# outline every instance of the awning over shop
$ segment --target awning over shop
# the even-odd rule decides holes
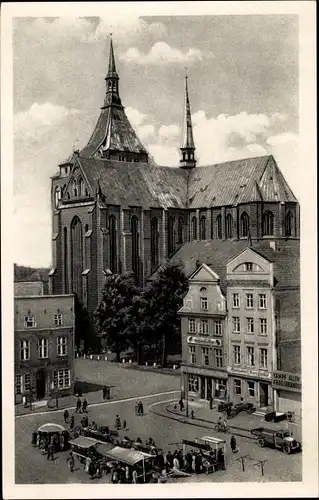
[[[49,433],[56,433],[65,431],[67,429],[61,425],[53,423],[48,423],[44,424],[38,428],[38,432]]]
[[[98,441],[94,439],[89,437],[80,436],[69,442],[72,445],[74,445],[81,448],[88,448],[98,444],[100,443]]]
[[[114,447],[114,448],[110,450],[105,452],[105,456],[106,456],[112,460],[117,460],[125,463],[128,465],[132,466],[139,462],[149,458],[154,458],[154,455],[147,454],[147,453],[135,450],[118,447]]]

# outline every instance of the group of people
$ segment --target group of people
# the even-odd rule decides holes
[[[136,415],[140,415],[143,416],[144,414],[144,409],[142,401],[138,401],[135,406],[135,413]]]
[[[104,386],[102,390],[103,396],[104,401],[105,399],[109,400],[110,398],[110,387],[106,386]]]
[[[43,454],[47,454],[47,459],[54,460],[54,455],[56,452],[65,451],[69,448],[69,443],[68,434],[67,432],[48,434],[50,433],[43,433],[34,431],[32,435],[32,439],[31,441],[34,446],[38,447]]]
[[[86,399],[84,397],[83,402],[81,401],[80,396],[77,400],[75,412],[76,410],[76,413],[87,413],[88,411],[88,403]]]

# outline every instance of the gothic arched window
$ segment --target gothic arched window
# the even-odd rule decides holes
[[[192,219],[191,229],[192,239],[192,240],[196,240],[197,238],[197,220],[195,216]]]
[[[135,276],[136,282],[140,281],[139,280],[139,240],[138,223],[138,219],[136,216],[132,216],[131,221],[132,246],[132,270]]]
[[[64,275],[64,293],[67,294],[69,293],[68,273],[68,238],[67,229],[68,228],[64,227],[63,234],[63,242],[64,250],[63,255]]]
[[[159,261],[159,242],[158,223],[158,219],[154,216],[151,221],[151,262],[152,270],[158,267]]]
[[[285,228],[284,226],[285,232],[285,236],[292,236],[293,234],[293,216],[291,212],[289,210],[285,217]]]
[[[184,225],[184,221],[182,217],[180,217],[178,221],[178,243],[183,243],[183,237]]]
[[[175,230],[174,232],[175,218],[172,216],[171,215],[168,219],[168,255],[172,254],[175,250]]]
[[[78,295],[81,300],[82,297],[82,283],[83,261],[83,249],[82,228],[82,224],[79,218],[76,215],[71,222],[71,262],[72,284],[72,291]]]
[[[82,177],[80,176],[78,179],[78,195],[81,196],[79,197],[84,196],[84,182]]]
[[[217,239],[222,239],[222,218],[220,214],[216,217],[216,235]]]
[[[240,223],[241,229],[241,237],[246,238],[248,237],[249,231],[249,218],[246,212],[244,212],[241,216],[240,220],[241,224]]]
[[[76,197],[78,196],[78,188],[75,178],[73,181],[73,196]]]
[[[200,221],[200,238],[201,240],[205,240],[206,238],[206,218],[205,216],[201,216]]]
[[[233,234],[233,219],[230,213],[226,217],[226,238],[232,238]]]
[[[54,199],[55,205],[55,207],[57,207],[61,198],[61,190],[59,186],[56,186],[54,195],[55,201]]]
[[[274,231],[274,216],[272,212],[268,211],[263,214],[263,234],[264,236],[273,235]]]
[[[114,274],[117,272],[117,236],[116,223],[116,219],[114,215],[110,215],[109,218],[109,243],[110,255],[110,259],[109,263],[111,272]]]

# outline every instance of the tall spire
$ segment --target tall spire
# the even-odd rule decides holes
[[[181,153],[180,166],[182,168],[193,168],[196,166],[195,153],[195,147],[194,143],[192,126],[190,105],[188,91],[188,78],[187,73],[185,75],[185,104],[184,113],[183,134],[182,145],[180,149]],[[184,71],[186,72],[186,67]]]
[[[106,83],[106,94],[104,102],[104,107],[111,105],[117,105],[122,106],[121,101],[119,94],[119,78],[116,69],[113,44],[112,39],[112,34],[110,34],[110,39],[109,60],[108,71],[107,75],[105,79]]]

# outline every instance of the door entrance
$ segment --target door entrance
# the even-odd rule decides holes
[[[211,378],[207,378],[207,390],[206,399],[209,400],[212,395],[212,380]]]
[[[201,399],[205,399],[205,377],[201,376],[200,379],[200,397]]]
[[[269,400],[268,393],[268,384],[264,383],[260,383],[260,407],[267,407],[268,405]]]
[[[45,388],[46,390],[45,383],[46,379],[44,370],[39,370],[36,375],[36,395],[37,399],[43,399],[45,396]]]

